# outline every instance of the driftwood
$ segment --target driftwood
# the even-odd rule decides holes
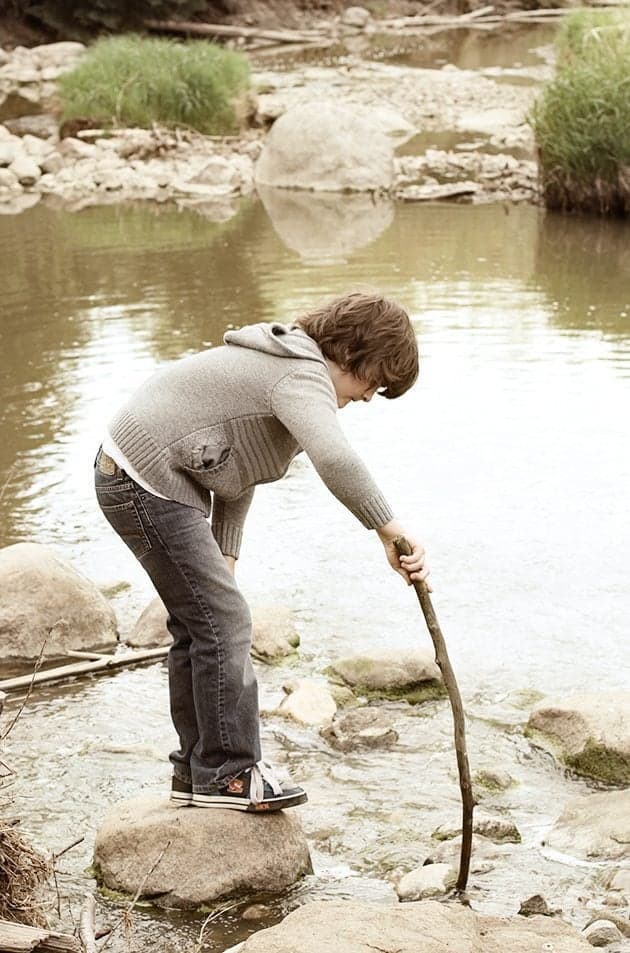
[[[13,691],[37,684],[54,681],[79,675],[133,665],[146,661],[166,656],[168,652],[168,647],[160,647],[135,652],[131,652],[118,655],[101,656],[97,659],[74,663],[38,672],[34,675],[27,675],[10,678],[0,681],[0,691],[8,692]]]
[[[84,903],[81,910],[78,933],[84,953],[97,953],[95,933],[95,924],[96,906],[93,894],[89,893],[85,895]]]
[[[461,892],[465,890],[468,878],[471,854],[473,826],[473,812],[474,804],[465,737],[465,717],[460,693],[447,651],[445,642],[425,582],[413,582],[435,650],[436,661],[441,671],[453,713],[455,745],[462,801],[462,839],[459,871],[455,889]],[[397,537],[394,542],[399,555],[410,555],[412,550],[407,540],[403,537]]]
[[[81,953],[81,947],[79,941],[73,936],[33,927],[26,926],[2,919],[0,923],[0,950],[4,953],[28,953],[33,950],[39,953]]]
[[[212,24],[197,22],[149,19],[144,21],[144,26],[148,29],[154,31],[184,33],[197,36],[222,36],[261,40],[267,40],[278,43],[298,43],[319,42],[324,35],[321,31],[269,30],[252,27],[228,25],[224,24]]]

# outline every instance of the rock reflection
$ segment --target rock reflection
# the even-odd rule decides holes
[[[367,194],[316,193],[267,187],[258,185],[258,192],[276,232],[286,247],[295,252],[308,264],[344,262],[352,253],[376,240],[392,223],[394,216],[394,207],[392,201]]]

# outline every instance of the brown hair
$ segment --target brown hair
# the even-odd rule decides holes
[[[294,323],[316,341],[325,356],[370,385],[379,387],[378,393],[388,398],[395,398],[405,393],[415,382],[420,371],[416,336],[407,313],[400,305],[377,294],[355,292],[343,296],[298,318]]]

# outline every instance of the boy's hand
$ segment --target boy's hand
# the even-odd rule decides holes
[[[224,558],[228,566],[230,572],[233,577],[235,576],[235,570],[236,560],[234,556],[224,554]]]
[[[394,520],[377,530],[376,531],[384,546],[387,558],[393,569],[403,577],[408,585],[412,585],[415,581],[424,581],[430,593],[433,589],[427,580],[430,571],[426,563],[424,547],[405,531],[398,521]],[[400,536],[404,536],[412,549],[412,553],[407,556],[399,556],[393,541]]]

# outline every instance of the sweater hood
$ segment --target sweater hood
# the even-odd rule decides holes
[[[275,323],[260,323],[229,331],[223,336],[224,343],[233,346],[238,346],[260,351],[280,357],[310,360],[320,363],[327,367],[324,357],[316,342],[311,338],[300,328]]]

